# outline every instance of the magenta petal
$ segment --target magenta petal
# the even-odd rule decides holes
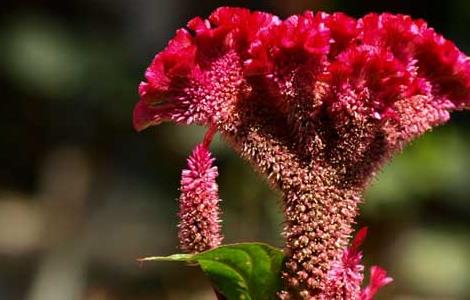
[[[168,119],[168,112],[172,110],[173,105],[169,104],[161,105],[157,107],[153,107],[144,101],[142,100],[135,105],[133,113],[133,125],[136,130],[141,131],[145,129],[150,126],[157,125]]]
[[[378,266],[372,266],[370,270],[370,282],[368,286],[362,291],[360,300],[372,300],[379,289],[386,285],[391,283],[394,280],[390,277],[387,277],[387,273],[385,270]]]

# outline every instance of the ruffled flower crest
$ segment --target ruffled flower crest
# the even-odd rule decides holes
[[[368,104],[377,116],[389,118],[400,111],[401,107],[396,107],[395,103],[418,95],[432,98],[433,102],[426,104],[444,110],[440,122],[446,118],[445,111],[467,107],[469,101],[470,77],[468,57],[459,51],[452,42],[446,40],[421,20],[414,20],[404,15],[380,14],[370,14],[357,21],[341,13],[332,14],[307,12],[303,14],[290,17],[284,21],[268,13],[250,11],[246,9],[225,7],[217,10],[206,20],[195,18],[188,23],[188,29],[180,29],[165,49],[156,56],[146,73],[146,81],[142,82],[139,89],[141,100],[134,111],[134,125],[138,130],[169,120],[184,123],[207,124],[223,116],[223,110],[227,105],[214,105],[218,102],[240,101],[251,96],[256,89],[270,88],[269,83],[265,86],[252,86],[246,82],[261,74],[276,81],[272,73],[275,68],[283,68],[288,58],[302,62],[314,58],[317,71],[327,75],[321,80],[344,89],[353,84],[352,89],[370,88],[374,100]],[[377,92],[378,86],[386,89]]]

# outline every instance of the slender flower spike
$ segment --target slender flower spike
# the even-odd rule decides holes
[[[221,229],[219,217],[220,214],[219,205],[218,187],[216,181],[218,174],[217,166],[213,166],[213,159],[205,144],[199,144],[193,151],[188,160],[188,168],[182,171],[181,188],[181,195],[179,201],[180,208],[179,213],[180,220],[178,237],[180,242],[180,248],[184,251],[192,253],[197,253],[219,246],[222,240]]]
[[[341,13],[308,12],[281,20],[271,14],[244,9],[223,7],[216,10],[207,19],[195,18],[189,22],[186,29],[179,29],[165,50],[156,55],[139,87],[140,99],[134,110],[134,124],[137,130],[168,121],[186,124],[214,125],[227,141],[283,194],[285,221],[284,231],[286,260],[283,272],[284,288],[280,295],[284,299],[322,299],[327,289],[333,263],[341,259],[348,242],[364,189],[379,168],[410,141],[436,126],[444,123],[450,118],[450,112],[470,107],[470,59],[452,43],[437,33],[422,20],[414,20],[408,16],[389,14],[369,14],[357,20]]]

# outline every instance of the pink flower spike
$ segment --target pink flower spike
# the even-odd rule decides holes
[[[385,270],[378,266],[372,266],[370,270],[371,273],[370,278],[370,282],[368,286],[361,292],[361,296],[360,300],[372,300],[373,298],[380,288],[392,282],[394,280],[390,277],[387,277],[387,273]]]
[[[367,227],[363,227],[355,236],[349,248],[345,249],[340,259],[333,262],[330,270],[327,276],[328,279],[325,291],[321,296],[321,299],[333,299],[358,300],[361,293],[360,286],[363,280],[363,274],[364,266],[361,264],[362,254],[359,248],[365,239],[367,234]]]
[[[178,236],[180,244],[180,248],[184,251],[191,253],[198,253],[216,247],[221,244],[223,237],[221,233],[220,216],[218,188],[216,181],[218,174],[217,166],[213,166],[214,159],[204,144],[199,144],[193,151],[191,155],[188,159],[188,168],[182,171],[181,186],[181,194],[179,200],[179,205],[180,209],[178,215],[180,219]]]

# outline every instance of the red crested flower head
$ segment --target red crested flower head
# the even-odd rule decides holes
[[[363,115],[370,115],[376,118],[393,118],[402,133],[410,126],[423,126],[423,129],[446,120],[450,110],[468,107],[470,99],[470,63],[468,57],[458,50],[452,42],[446,40],[421,20],[414,20],[407,16],[388,14],[370,14],[357,21],[341,13],[329,14],[308,12],[290,17],[284,21],[273,15],[261,12],[251,12],[247,9],[224,7],[216,10],[207,20],[196,18],[188,22],[188,28],[178,30],[174,39],[170,41],[166,49],[157,55],[145,73],[146,80],[139,87],[140,100],[135,109],[134,122],[136,128],[141,129],[168,120],[183,123],[195,123],[203,124],[224,122],[241,101],[261,101],[260,97],[269,93],[274,102],[288,102],[288,94],[309,87],[279,86],[291,72],[311,74],[305,81],[325,83],[329,88],[324,107],[339,107]],[[409,125],[410,112],[404,106],[416,106],[418,101],[422,109],[435,112],[438,116],[424,119],[418,115]],[[308,65],[308,70],[299,66]],[[261,76],[263,81],[255,80]]]

